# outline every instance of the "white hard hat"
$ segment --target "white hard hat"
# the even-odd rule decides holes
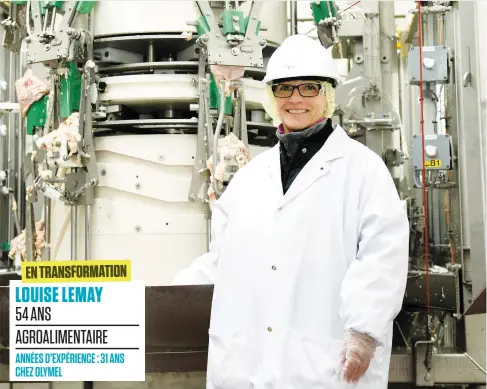
[[[266,75],[263,82],[268,83],[279,79],[300,78],[319,78],[325,80],[329,80],[334,87],[341,81],[334,61],[331,52],[325,48],[317,41],[305,35],[297,35],[288,36],[272,55],[268,62]]]

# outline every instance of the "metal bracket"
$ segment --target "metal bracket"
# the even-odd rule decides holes
[[[70,27],[76,14],[77,1],[68,1],[65,6],[65,12],[62,20],[58,28],[55,30],[52,24],[48,32],[47,23],[42,24],[42,16],[40,8],[40,4],[36,6],[31,6],[29,1],[27,7],[32,9],[32,15],[34,23],[34,31],[30,32],[25,42],[29,45],[27,63],[52,62],[55,64],[62,59],[70,61],[80,58],[83,59],[86,53],[83,47],[83,36],[86,32],[79,30],[75,30]],[[56,13],[55,9],[52,9],[51,23],[54,23]],[[44,18],[47,19],[49,15],[47,12]],[[30,19],[25,21],[30,24]]]
[[[417,386],[427,386],[431,387],[435,385],[434,378],[431,372],[431,369],[427,367],[426,361],[429,357],[431,363],[431,360],[432,355],[427,354],[430,353],[433,346],[433,342],[429,341],[420,341],[415,344],[413,357],[414,359],[416,383]]]
[[[257,35],[257,28],[262,7],[262,1],[252,2],[251,9],[249,15],[249,22],[246,31],[245,36],[240,43],[230,45],[221,31],[210,5],[207,1],[195,1],[202,15],[206,20],[210,30],[205,34],[198,38],[197,43],[203,47],[207,46],[208,54],[208,63],[211,64],[236,66],[263,67],[263,60],[262,49],[268,43]]]
[[[383,158],[386,164],[389,168],[399,166],[404,163],[403,162],[403,154],[400,150],[388,148],[385,152],[383,156]]]
[[[208,129],[211,124],[207,118],[211,118],[209,114],[209,98],[207,94],[208,84],[205,78],[205,71],[206,59],[202,52],[201,54],[199,64],[198,77],[199,81],[198,86],[199,99],[198,114],[199,119],[198,123],[197,142],[195,159],[190,187],[189,199],[192,203],[198,200],[198,195],[204,182],[202,173],[206,168],[207,151],[208,147],[211,142]]]

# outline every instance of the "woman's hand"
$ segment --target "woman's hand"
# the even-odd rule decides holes
[[[369,367],[370,362],[374,355],[377,343],[374,339],[367,335],[351,331],[346,333],[345,338],[345,346],[341,356],[341,362],[343,366],[342,373],[342,378],[349,383],[356,383],[365,373]]]

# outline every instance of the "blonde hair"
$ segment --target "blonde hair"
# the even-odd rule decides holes
[[[282,122],[280,118],[278,109],[276,99],[273,94],[272,87],[271,85],[265,85],[263,92],[264,92],[262,104],[266,112],[271,118],[273,121],[273,125],[278,126]],[[331,118],[335,110],[335,91],[331,84],[322,80],[320,83],[322,87],[320,91],[320,95],[324,94],[326,99],[326,109],[324,113],[323,112],[323,117],[327,118]]]

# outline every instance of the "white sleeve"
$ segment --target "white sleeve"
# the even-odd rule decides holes
[[[398,195],[392,178],[385,164],[381,163],[371,163],[377,166],[364,177],[360,194],[357,254],[347,270],[341,289],[341,312],[345,325],[345,331],[350,330],[366,334],[381,342],[391,323],[401,310],[407,281],[409,253],[409,224],[405,207]]]
[[[216,275],[219,256],[222,241],[224,238],[227,222],[228,214],[228,195],[229,185],[227,189],[219,199],[212,204],[211,229],[211,241],[208,252],[195,259],[193,263],[187,268],[178,273],[172,281],[172,285],[195,285],[214,284]]]

